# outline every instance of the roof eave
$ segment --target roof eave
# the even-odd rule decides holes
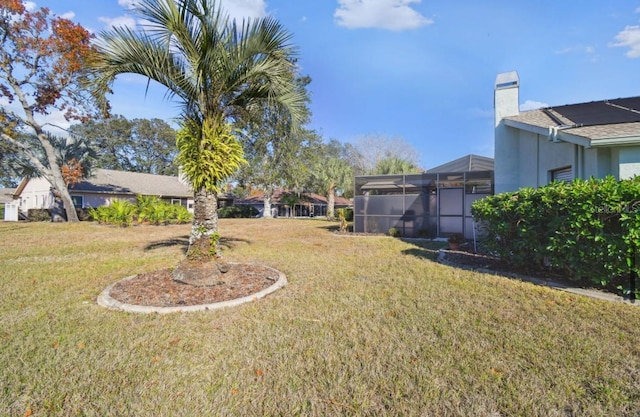
[[[636,135],[635,136],[631,136],[613,137],[593,139],[591,141],[593,147],[619,146],[637,145],[640,144],[640,136]]]
[[[562,127],[551,126],[545,127],[529,124],[517,121],[516,120],[504,119],[505,125],[511,127],[521,130],[544,136],[555,142],[566,142],[576,144],[587,148],[592,146],[591,139],[582,136],[574,135],[562,130]]]
[[[511,127],[521,130],[527,131],[533,133],[547,136],[549,132],[549,127],[542,127],[525,123],[519,121],[508,119],[503,119],[505,125]]]
[[[557,142],[559,141],[564,142],[575,144],[589,149],[592,145],[592,139],[581,136],[575,135],[565,132],[561,131],[557,131],[557,133],[551,139]]]

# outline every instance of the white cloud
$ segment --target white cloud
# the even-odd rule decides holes
[[[597,62],[599,59],[596,48],[592,46],[588,46],[578,45],[579,46],[568,47],[554,52],[558,55],[575,54],[581,54],[585,56],[588,61],[593,62]]]
[[[596,49],[592,46],[587,46],[579,45],[577,46],[565,47],[565,48],[558,50],[555,52],[557,55],[561,55],[573,53],[584,53],[588,55],[592,55],[596,53]]]
[[[412,8],[410,3],[420,3],[422,0],[338,0],[339,6],[333,15],[338,25],[353,29],[358,28],[378,28],[392,30],[398,30],[413,29],[433,23],[433,20],[427,18]]]
[[[640,26],[636,25],[637,26],[626,26],[624,30],[618,33],[615,37],[616,43],[611,44],[611,46],[616,47],[629,47],[630,49],[625,55],[630,58],[640,58]]]
[[[75,16],[75,14],[72,10],[61,15],[60,17],[65,19],[72,20]]]
[[[118,0],[118,4],[126,9],[133,9],[139,2],[139,0]]]
[[[23,3],[27,11],[31,12],[35,10],[37,6],[35,2],[31,1],[27,1]]]
[[[542,108],[546,108],[550,106],[547,103],[530,100],[527,100],[519,106],[520,111],[525,111],[537,109]]]
[[[136,29],[136,20],[132,17],[128,15],[124,15],[115,18],[101,17],[97,18],[101,21],[104,22],[106,26],[111,27],[118,27],[123,26],[128,27],[132,29]]]
[[[231,18],[241,21],[244,18],[258,18],[267,16],[266,5],[265,0],[223,0],[221,3],[222,7]]]
[[[240,21],[244,18],[257,18],[267,16],[266,5],[265,0],[223,0],[221,3],[223,10],[232,18]],[[150,26],[149,22],[142,20],[138,20],[127,14],[114,18],[106,17],[99,17],[100,21],[104,22],[107,27],[124,26],[134,29],[138,26]],[[118,0],[119,5],[127,9],[133,9],[141,0]]]

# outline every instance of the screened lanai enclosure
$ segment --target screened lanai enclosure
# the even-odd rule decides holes
[[[479,199],[493,194],[494,184],[493,159],[474,155],[469,155],[420,174],[412,174],[369,176],[358,176],[355,180],[354,217],[354,232],[375,233],[387,233],[393,228],[399,231],[402,237],[446,237],[455,233],[463,234],[467,239],[473,238],[474,227],[470,204]]]

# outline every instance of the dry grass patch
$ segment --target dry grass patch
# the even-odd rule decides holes
[[[483,415],[494,416],[531,415],[632,416],[640,414],[640,308],[589,299],[498,277],[451,268],[432,262],[432,248],[385,237],[341,237],[328,231],[329,222],[308,220],[222,219],[220,224],[228,261],[266,264],[287,274],[290,285],[262,300],[227,310],[173,315],[139,315],[105,310],[94,303],[101,289],[127,275],[176,265],[183,256],[189,226],[114,228],[86,224],[0,224],[0,263],[4,272],[0,277],[0,415],[166,415],[318,415]]]

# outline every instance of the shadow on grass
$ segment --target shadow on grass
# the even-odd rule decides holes
[[[145,251],[151,251],[156,249],[170,247],[179,246],[184,254],[186,254],[189,246],[189,236],[185,235],[177,238],[159,241],[150,243],[145,247]],[[230,238],[226,237],[222,237],[219,245],[227,249],[232,249],[236,243],[240,242],[245,243],[250,243],[250,241],[245,239]]]
[[[413,248],[407,249],[402,251],[403,254],[433,261],[436,261],[438,257],[438,250],[429,249],[423,248]]]
[[[433,241],[429,240],[415,239],[410,239],[400,238],[401,241],[408,243],[416,247],[404,250],[401,252],[406,255],[414,256],[418,258],[431,260],[432,261],[436,261],[439,254],[439,250],[446,246],[441,242]]]
[[[180,246],[185,255],[188,248],[189,240],[189,236],[182,236],[177,238],[164,240],[153,242],[149,244],[145,247],[145,251],[151,251],[156,249],[169,247]]]
[[[320,228],[332,233],[336,233],[340,232],[340,227],[339,223],[335,223],[337,224],[331,224],[327,226],[321,226]],[[346,231],[340,233],[353,233],[353,225],[349,224],[347,227]]]

